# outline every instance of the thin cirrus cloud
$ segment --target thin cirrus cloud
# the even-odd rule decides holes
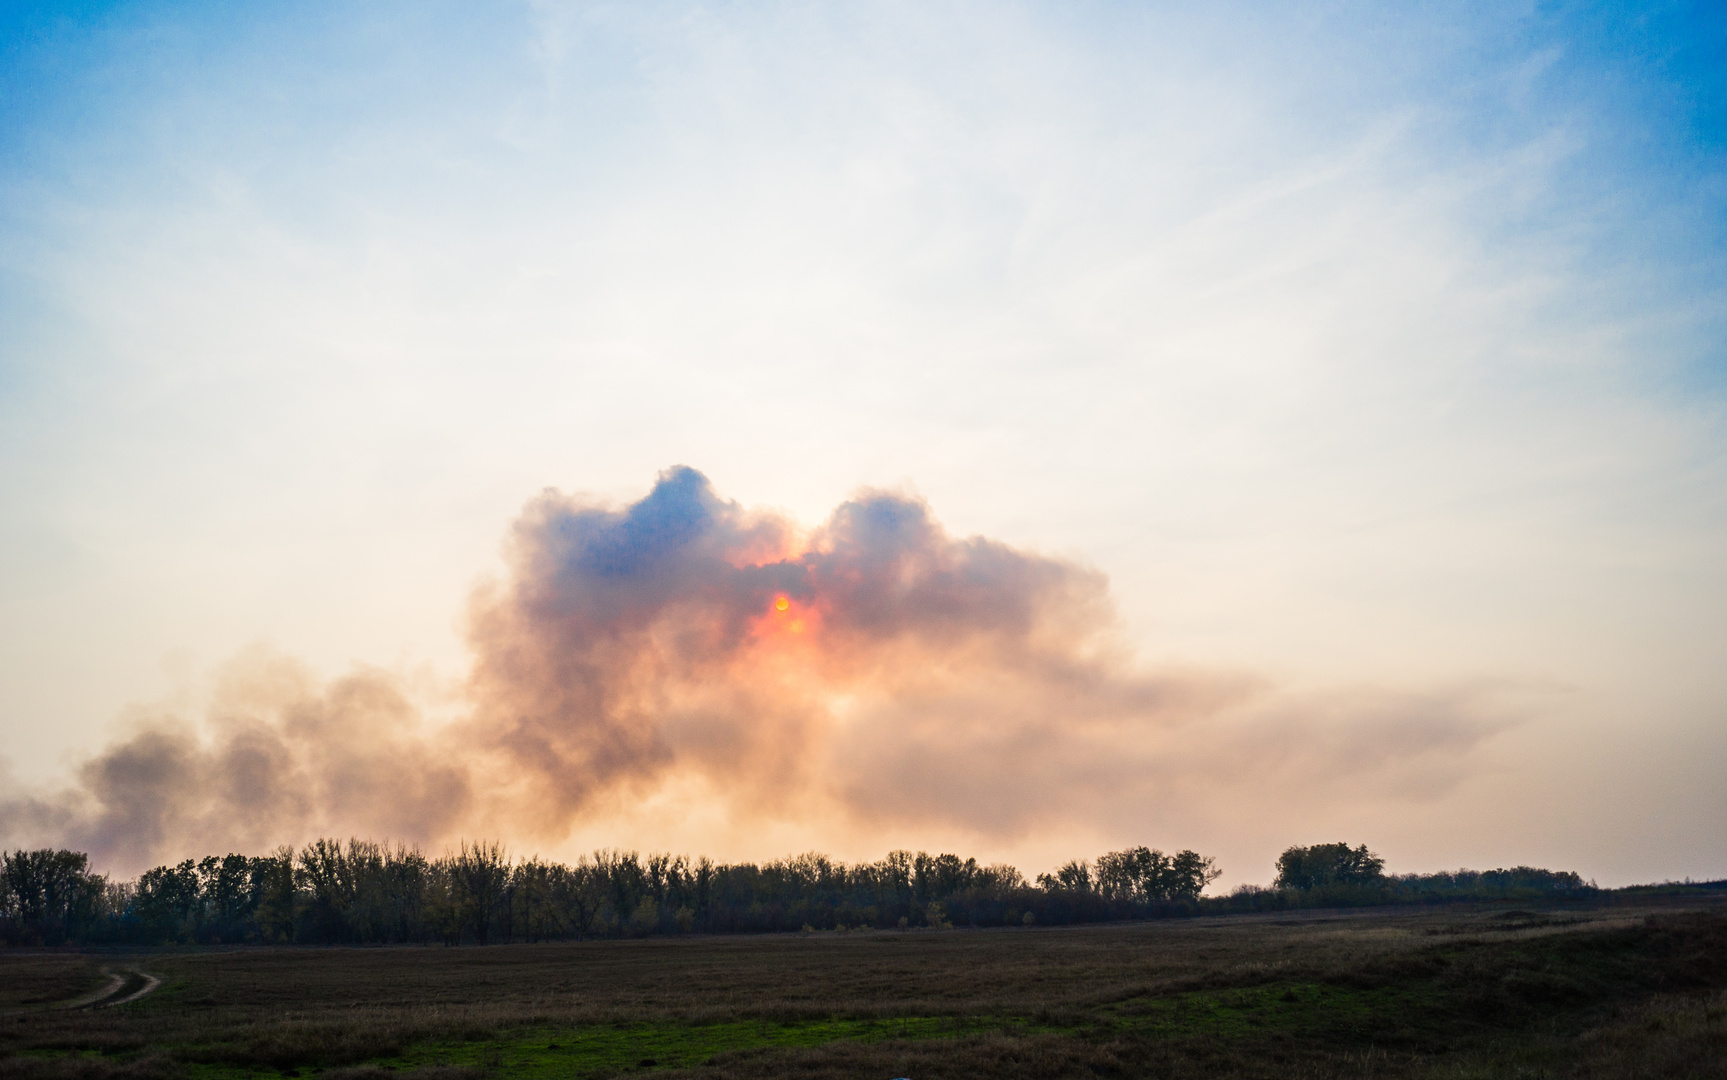
[[[682,466],[664,472],[648,496],[618,509],[548,491],[530,503],[513,527],[509,575],[475,589],[467,621],[474,672],[455,718],[431,724],[401,679],[370,669],[319,685],[297,663],[263,650],[235,658],[202,717],[140,716],[135,731],[82,764],[70,790],[5,803],[0,824],[88,849],[106,864],[137,868],[190,851],[248,849],[339,831],[439,844],[483,830],[556,847],[625,800],[652,801],[657,791],[691,781],[710,789],[709,803],[741,826],[792,822],[852,845],[892,843],[896,828],[931,824],[997,846],[1113,816],[1147,815],[1198,790],[1245,798],[1248,788],[1339,784],[1363,792],[1422,776],[1428,799],[1454,786],[1478,746],[1506,724],[1478,695],[1342,694],[1295,699],[1242,672],[1146,671],[1124,649],[1105,581],[1096,571],[985,539],[950,537],[921,500],[890,492],[862,491],[814,529],[719,498],[703,474]]]

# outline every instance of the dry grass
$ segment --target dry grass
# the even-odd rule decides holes
[[[5,975],[0,980],[0,1012],[70,1000],[107,982],[97,962],[90,957],[46,954],[21,955],[0,951],[0,969]]]
[[[1727,920],[1718,914],[1608,908],[1595,910],[1314,913],[1066,929],[842,934],[598,942],[455,949],[437,947],[243,949],[91,955],[0,954],[0,1077],[240,1076],[252,1070],[326,1069],[327,1079],[371,1077],[441,1061],[444,1075],[606,1075],[650,1069],[664,1077],[1251,1076],[1673,1076],[1722,1077]],[[100,966],[121,962],[165,977],[163,989],[137,1003],[108,1010],[60,1011],[47,1007],[101,982]],[[892,1019],[907,1037],[859,1036]]]

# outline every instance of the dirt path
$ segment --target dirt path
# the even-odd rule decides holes
[[[142,984],[131,992],[120,997],[103,1000],[95,1007],[109,1007],[121,1005],[136,1001],[157,989],[161,984],[161,978],[139,971],[129,973],[142,980]]]
[[[161,979],[153,975],[136,970],[128,970],[121,972],[103,972],[109,975],[109,982],[100,989],[59,1005],[58,1008],[69,1010],[104,1008],[125,1004],[138,1000],[160,987]]]

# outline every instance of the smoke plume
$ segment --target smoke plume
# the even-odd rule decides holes
[[[719,498],[699,471],[671,468],[642,500],[619,509],[550,491],[529,502],[509,536],[507,575],[471,596],[467,621],[473,663],[457,721],[431,724],[399,677],[367,669],[322,685],[291,661],[257,650],[231,661],[200,725],[158,714],[87,762],[69,791],[9,798],[0,809],[0,825],[13,839],[73,843],[110,865],[134,867],[193,851],[254,850],[319,834],[356,833],[433,844],[480,832],[553,845],[582,825],[675,788],[734,821],[816,821],[853,836],[931,825],[979,837],[1009,837],[1077,824],[1104,830],[1216,785],[1308,789],[1346,782],[1443,791],[1495,723],[1469,694],[1391,695],[1358,691],[1297,699],[1245,674],[1143,670],[1125,648],[1101,573],[985,539],[948,536],[921,500],[885,491],[860,492],[814,530]]]

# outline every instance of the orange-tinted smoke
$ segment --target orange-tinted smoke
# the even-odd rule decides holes
[[[532,501],[513,527],[505,580],[476,590],[467,615],[473,661],[461,720],[429,727],[394,678],[364,671],[322,686],[279,657],[242,657],[201,726],[158,720],[91,759],[68,792],[6,801],[0,824],[15,840],[72,842],[123,868],[205,851],[256,850],[322,833],[371,835],[434,844],[481,833],[532,844],[554,842],[614,808],[693,780],[731,820],[799,821],[896,846],[895,829],[934,825],[980,838],[1066,828],[1143,835],[1144,823],[1211,790],[1291,791],[1310,801],[1334,784],[1440,790],[1454,782],[1468,753],[1494,726],[1468,696],[1350,693],[1291,698],[1239,674],[1145,672],[1121,647],[1104,577],[1095,571],[984,539],[949,537],[921,500],[887,492],[860,493],[806,536],[786,520],[720,499],[699,471],[671,468],[642,500],[618,509],[551,492]],[[679,847],[679,821],[663,822],[662,845]]]
[[[794,552],[791,524],[717,498],[700,472],[670,469],[644,500],[615,512],[551,493],[533,502],[515,528],[510,581],[475,597],[472,610],[474,732],[505,755],[521,801],[554,830],[574,816],[595,793],[617,784],[648,784],[669,770],[696,769],[740,781],[747,797],[771,806],[832,781],[825,751],[851,728],[841,707],[859,700],[929,707],[928,694],[1003,683],[1030,684],[1070,699],[1051,724],[1081,723],[1101,712],[1150,712],[1167,705],[1167,687],[1115,677],[1105,645],[1113,625],[1102,575],[985,540],[948,538],[919,500],[872,491],[844,504]],[[877,736],[893,740],[905,723],[877,717]]]

